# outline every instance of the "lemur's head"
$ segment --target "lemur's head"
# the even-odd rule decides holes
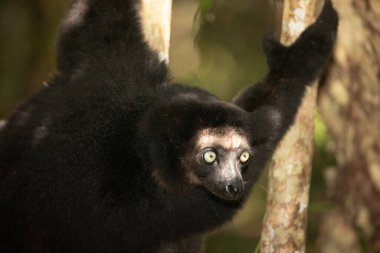
[[[177,192],[194,188],[202,188],[221,200],[237,201],[242,198],[244,191],[244,172],[248,168],[253,156],[253,150],[251,146],[251,138],[248,133],[249,114],[235,105],[219,101],[213,98],[201,99],[189,96],[173,100],[157,108],[149,114],[141,128],[147,130],[141,135],[145,138],[144,152],[149,151],[147,166],[152,169],[152,175],[158,186],[170,191]]]
[[[242,129],[229,126],[223,126],[225,127],[205,128],[197,132],[193,139],[193,143],[185,153],[181,160],[182,167],[186,169],[186,174],[191,184],[201,186],[219,198],[227,200],[239,200],[243,194],[244,188],[243,173],[247,168],[250,161],[253,155],[247,136]]]

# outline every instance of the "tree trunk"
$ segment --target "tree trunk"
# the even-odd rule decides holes
[[[335,175],[329,183],[330,187],[331,197],[334,207],[325,217],[322,228],[321,245],[321,252],[331,253],[340,252],[380,252],[380,92],[380,0],[336,0],[334,2],[340,16],[340,26],[336,50],[332,67],[321,90],[320,102],[321,112],[335,145],[335,149],[338,165]],[[338,219],[340,222],[331,222]]]
[[[307,215],[309,196],[309,188],[311,171],[312,147],[314,124],[314,115],[316,103],[317,85],[315,84],[307,88],[306,93],[293,125],[278,146],[269,169],[269,188],[267,205],[261,242],[261,253],[267,253],[278,252],[285,253],[304,252],[305,250]],[[315,0],[285,0],[282,23],[281,42],[288,45],[295,41],[305,28],[314,21],[320,9]]]

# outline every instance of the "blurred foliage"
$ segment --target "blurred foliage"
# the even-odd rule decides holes
[[[170,66],[175,80],[206,88],[224,99],[229,100],[241,89],[263,77],[267,70],[264,56],[261,47],[261,39],[264,34],[273,31],[275,18],[272,1],[266,0],[173,0],[172,35],[170,57]],[[57,28],[69,0],[0,0],[0,72],[0,118],[4,118],[15,107],[39,88],[55,71],[54,44]],[[266,199],[266,177],[264,172],[262,179],[258,182],[248,203],[235,219],[220,230],[210,235],[206,248],[206,253],[254,252],[259,240]],[[324,125],[319,116],[316,121],[314,165],[312,183],[308,233],[309,239],[307,252],[316,252],[315,244],[318,233],[318,225],[321,215],[329,206],[324,195],[324,169],[335,165],[335,159],[331,151],[331,144]]]
[[[41,86],[43,81],[47,79],[54,70],[54,41],[58,22],[62,16],[67,1],[53,0],[1,0],[0,17],[0,38],[1,42],[0,47],[0,117],[3,117],[18,104]]]
[[[200,13],[202,19],[203,18],[204,18],[209,12],[213,5],[214,1],[215,0],[200,0],[199,3],[198,13]]]

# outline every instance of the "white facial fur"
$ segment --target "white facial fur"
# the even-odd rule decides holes
[[[249,143],[247,139],[244,134],[232,127],[226,127],[222,128],[210,128],[204,129],[200,131],[197,137],[196,144],[199,149],[216,145],[220,145],[227,150],[231,150],[240,148],[243,149],[249,149]]]

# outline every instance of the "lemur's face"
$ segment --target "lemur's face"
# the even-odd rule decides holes
[[[251,149],[246,135],[239,129],[231,127],[224,127],[222,128],[207,128],[198,132],[195,138],[195,146],[189,158],[194,162],[188,167],[190,176],[193,183],[203,186],[207,190],[221,199],[230,200],[238,200],[242,197],[244,189],[244,183],[242,174],[247,167],[252,155]]]

